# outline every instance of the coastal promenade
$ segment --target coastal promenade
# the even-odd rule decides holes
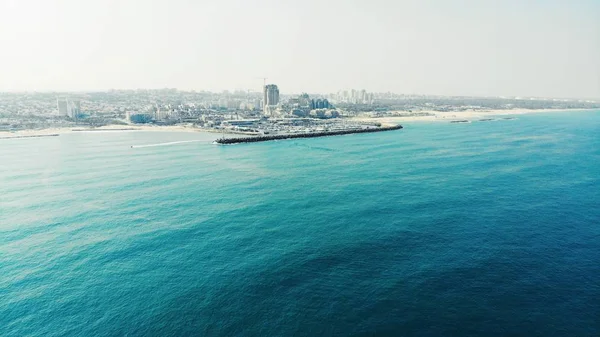
[[[215,140],[215,143],[220,144],[227,144],[248,143],[259,142],[297,138],[309,138],[330,136],[350,134],[361,133],[369,133],[387,131],[398,130],[404,128],[400,125],[394,125],[394,126],[349,130],[332,131],[308,133],[262,136],[238,138],[222,138]]]

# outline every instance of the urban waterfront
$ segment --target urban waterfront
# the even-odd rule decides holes
[[[267,84],[262,89],[262,93],[249,90],[224,91],[217,93],[201,91],[182,91],[173,89],[153,90],[115,90],[104,92],[45,92],[0,93],[0,139],[12,133],[58,128],[64,129],[99,128],[107,126],[122,128],[149,126],[179,126],[197,130],[234,133],[245,133],[251,135],[322,132],[326,129],[357,129],[380,124],[382,118],[459,120],[485,118],[498,114],[547,109],[593,109],[600,108],[598,100],[542,98],[538,97],[454,97],[376,93],[353,89],[327,94],[291,94],[274,84]]]
[[[599,214],[600,111],[523,115],[515,119],[468,123],[407,123],[402,131],[248,144],[244,146],[213,146],[214,134],[129,131],[115,132],[76,132],[55,137],[3,140],[0,144],[0,335],[5,336],[178,336],[373,335],[596,336],[600,333],[599,235]]]

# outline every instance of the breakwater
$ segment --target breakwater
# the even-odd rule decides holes
[[[262,136],[252,137],[236,138],[222,138],[215,140],[215,143],[220,144],[226,144],[247,143],[289,139],[296,138],[309,138],[340,135],[359,133],[367,133],[387,131],[398,130],[404,128],[400,125],[396,125],[394,126],[373,128],[349,130],[317,132],[312,133],[290,134],[280,135]]]
[[[0,137],[0,139],[11,139],[30,138],[51,137],[55,137],[60,135],[58,134],[40,134],[38,135],[17,135],[5,137]]]
[[[77,132],[84,132],[103,131],[135,131],[140,130],[142,129],[136,128],[108,128],[104,129],[100,128],[80,128],[78,129],[73,129],[70,131]]]

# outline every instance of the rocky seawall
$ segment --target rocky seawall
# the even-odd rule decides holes
[[[215,140],[215,143],[220,144],[227,144],[248,143],[287,139],[298,138],[309,138],[330,136],[350,134],[361,133],[368,133],[398,130],[404,128],[400,125],[394,125],[396,126],[391,126],[372,128],[349,130],[331,131],[308,133],[277,135],[273,135],[238,138],[222,138]]]

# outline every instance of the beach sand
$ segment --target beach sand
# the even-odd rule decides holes
[[[350,118],[350,120],[361,122],[376,122],[384,124],[396,124],[404,122],[447,122],[459,120],[467,120],[472,121],[480,119],[491,118],[499,116],[510,116],[534,113],[570,112],[592,111],[588,109],[538,109],[534,110],[530,109],[514,109],[510,110],[487,110],[451,112],[427,111],[418,111],[418,113],[428,113],[432,116],[406,116],[372,117],[367,116],[355,117]],[[409,114],[409,112],[403,111],[394,111],[400,114]]]
[[[32,137],[40,137],[77,132],[120,132],[143,131],[168,132],[211,132],[211,131],[204,129],[180,125],[167,126],[145,125],[109,125],[95,128],[87,127],[73,127],[55,128],[33,129],[20,130],[12,132],[0,132],[0,139]]]

